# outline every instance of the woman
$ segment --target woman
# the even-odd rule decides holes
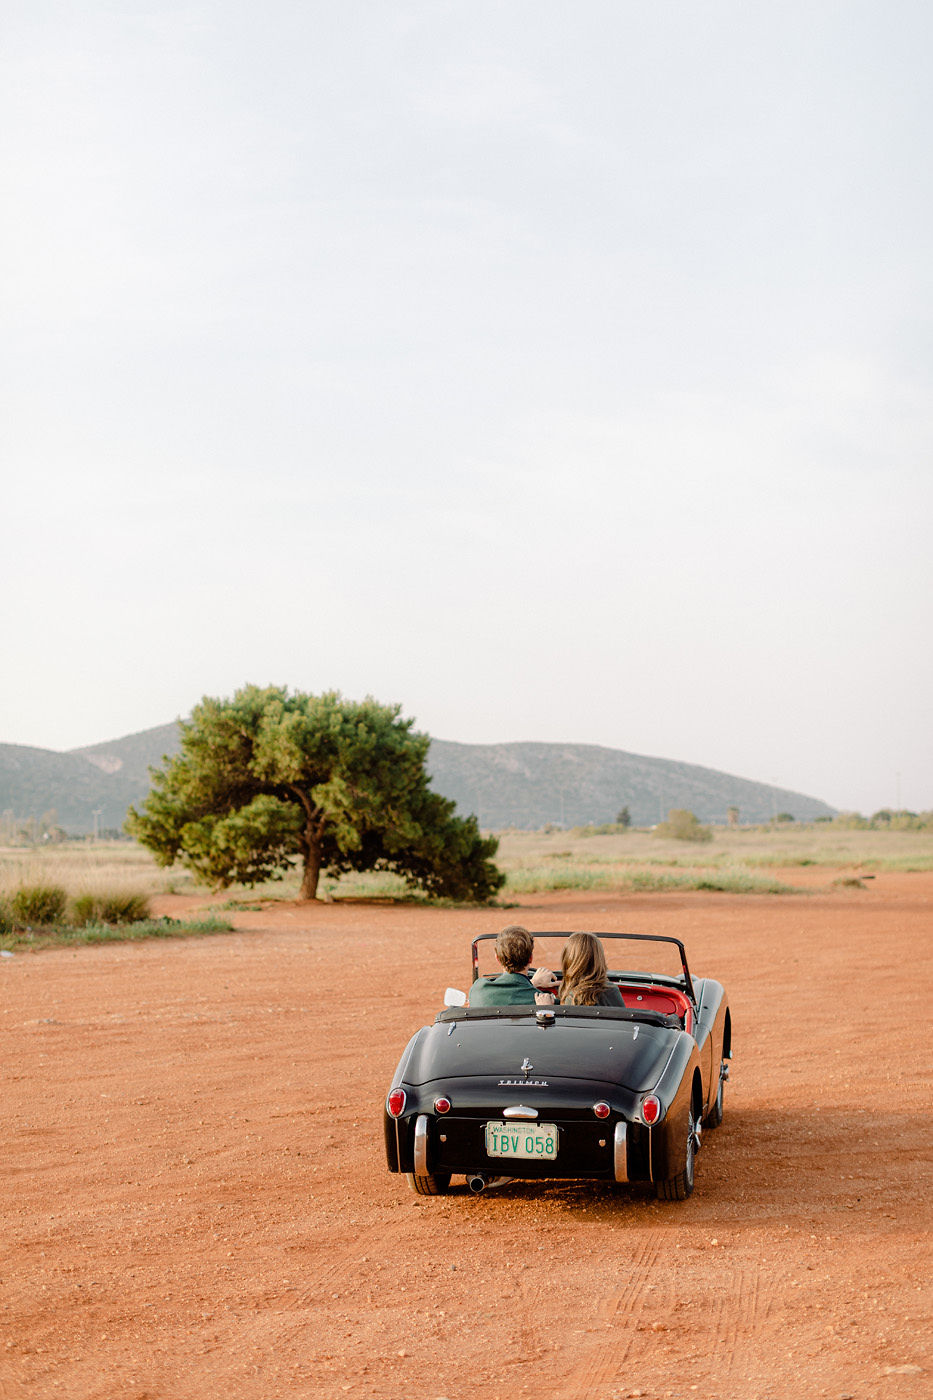
[[[592,933],[574,933],[568,939],[562,951],[562,979],[560,993],[560,1003],[582,1006],[603,1006],[624,1007],[625,1003],[617,987],[610,983],[608,979],[605,953],[601,941]]]

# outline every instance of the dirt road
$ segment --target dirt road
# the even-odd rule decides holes
[[[0,1396],[128,1400],[276,1400],[280,1397],[615,1400],[624,1396],[755,1400],[818,1396],[916,1400],[933,1395],[931,1331],[933,875],[879,874],[868,888],[780,897],[685,895],[537,897],[506,915],[353,904],[283,907],[237,915],[238,932],[220,937],[17,955],[0,961],[4,1189],[0,1206]],[[696,972],[721,979],[732,998],[735,1055],[722,1130],[704,1135],[694,1197],[682,1204],[591,1185],[517,1185],[478,1197],[417,1198],[383,1166],[381,1103],[406,1039],[436,1011],[445,984],[467,985],[469,937],[508,921],[543,928],[620,929],[682,936]],[[166,896],[159,912],[177,912],[184,901]]]

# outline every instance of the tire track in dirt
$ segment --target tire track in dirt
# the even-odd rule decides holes
[[[770,1331],[776,1311],[776,1296],[768,1285],[762,1292],[763,1275],[759,1264],[742,1271],[742,1286],[739,1297],[739,1313],[730,1320],[731,1351],[734,1369],[738,1354],[739,1340],[744,1337],[759,1337],[764,1327]]]
[[[742,1351],[740,1340],[751,1335],[760,1336],[762,1327],[772,1310],[771,1294],[766,1294],[762,1310],[761,1273],[758,1265],[733,1267],[723,1271],[722,1285],[717,1294],[711,1318],[712,1335],[708,1344],[708,1354],[716,1356],[717,1372],[720,1380],[735,1378],[739,1368],[746,1369],[748,1357]]]
[[[598,1315],[604,1327],[610,1329],[611,1341],[590,1345],[589,1352],[564,1379],[559,1394],[566,1400],[604,1400],[606,1387],[618,1378],[631,1357],[636,1329],[648,1303],[646,1283],[653,1278],[668,1236],[660,1230],[653,1230],[646,1233],[625,1260],[627,1275],[623,1288],[603,1298],[598,1307]],[[653,1291],[650,1296],[653,1310],[656,1306]]]

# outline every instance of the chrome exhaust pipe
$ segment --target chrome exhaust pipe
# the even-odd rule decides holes
[[[467,1177],[467,1184],[470,1191],[475,1194],[488,1190],[496,1189],[511,1183],[515,1178],[505,1176],[487,1177],[479,1172]]]

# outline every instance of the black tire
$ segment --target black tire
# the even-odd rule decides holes
[[[721,1125],[724,1114],[724,1094],[725,1080],[721,1069],[716,1097],[705,1120],[705,1127],[713,1129]]]
[[[411,1190],[420,1195],[427,1196],[445,1195],[449,1189],[451,1177],[450,1172],[423,1176],[408,1173],[407,1179]]]
[[[667,1180],[656,1183],[656,1195],[659,1200],[685,1200],[693,1193],[696,1145],[694,1112],[691,1107],[687,1121],[687,1129],[683,1146],[682,1169]]]

